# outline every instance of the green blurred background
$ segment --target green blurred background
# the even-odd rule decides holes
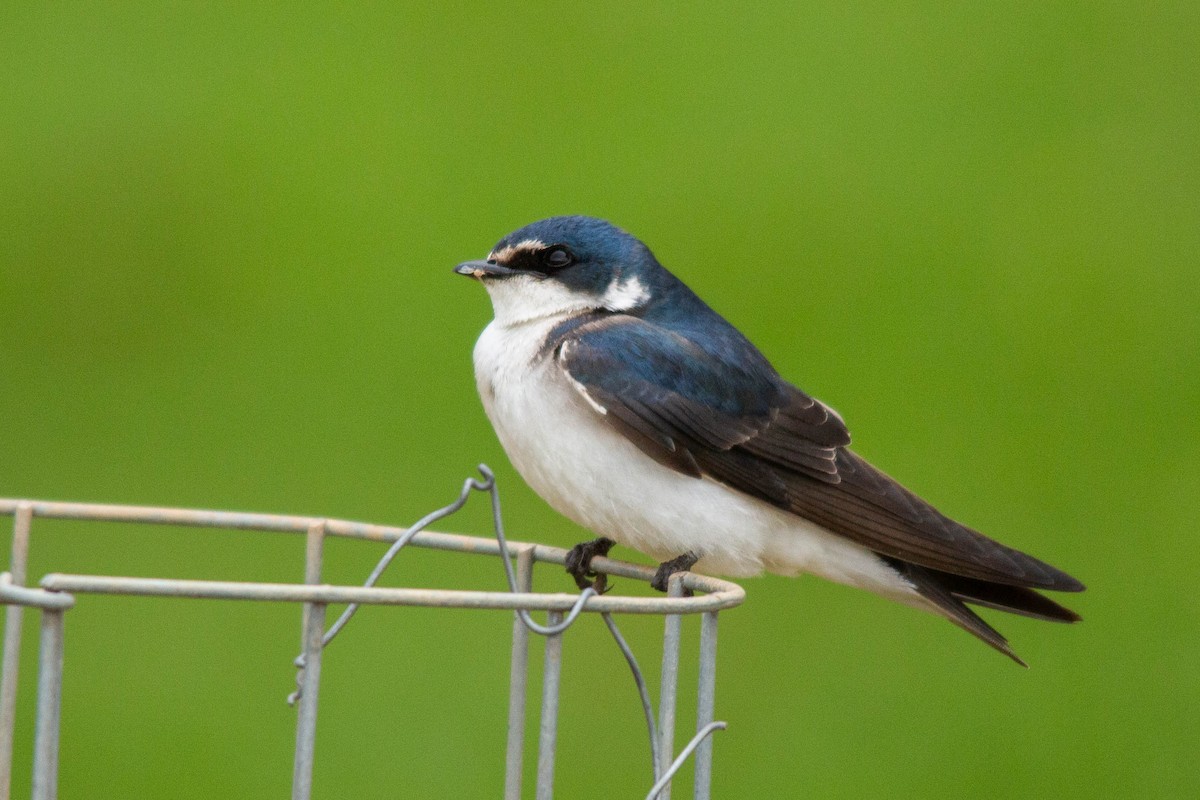
[[[1092,588],[1072,601],[1086,621],[1071,628],[990,614],[1033,668],[1022,670],[944,622],[839,586],[770,577],[747,581],[748,603],[723,617],[719,674],[716,797],[1186,797],[1200,793],[1197,644],[1200,285],[1200,17],[1193,3],[818,4],[765,6],[645,4],[326,8],[258,4],[121,4],[8,8],[0,35],[0,496],[320,514],[404,525],[449,500],[480,460],[497,468],[511,536],[567,546],[586,536],[544,506],[510,468],[475,398],[469,351],[491,312],[483,291],[449,271],[522,223],[560,212],[606,216],[648,241],[662,261],[759,343],[783,374],[838,408],[852,425],[857,449],[958,518],[1068,569]],[[289,791],[294,714],[285,704],[299,635],[296,607],[85,597],[69,615],[61,776],[62,797],[281,797]],[[316,797],[498,797],[501,788],[510,618],[508,614],[367,609],[328,652],[317,747]],[[51,571],[283,581],[302,578],[302,541],[287,536],[35,522],[31,576]],[[558,796],[642,797],[650,780],[643,731],[628,671],[597,619],[585,619],[566,639]],[[496,561],[412,551],[395,564],[385,584],[498,589]],[[15,792],[27,792],[37,631],[27,615]],[[382,550],[376,544],[332,542],[326,577],[357,584]],[[628,620],[627,633],[656,680],[659,621]],[[483,502],[444,527],[487,534]],[[569,590],[567,578],[545,572],[541,588]]]

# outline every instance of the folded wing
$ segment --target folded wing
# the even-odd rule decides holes
[[[605,419],[647,454],[665,465],[694,477],[707,476],[817,523],[888,558],[969,579],[1025,587],[1077,592],[1083,588],[1077,580],[1048,564],[992,540],[952,520],[846,448],[851,437],[838,414],[780,378],[763,356],[744,339],[728,339],[703,350],[694,340],[640,318],[607,314],[561,333],[553,356],[572,384]]]

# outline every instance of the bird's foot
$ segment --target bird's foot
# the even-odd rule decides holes
[[[690,552],[660,564],[656,573],[650,584],[653,589],[663,592],[667,592],[670,578],[676,573],[688,571],[696,564],[700,557]],[[693,592],[685,587],[683,596],[692,596]]]
[[[576,545],[568,553],[565,560],[565,571],[572,576],[580,590],[591,587],[602,593],[607,590],[606,576],[597,573],[591,569],[591,560],[597,556],[605,557],[615,544],[614,540],[602,537]]]

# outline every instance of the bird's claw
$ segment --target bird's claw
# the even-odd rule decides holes
[[[606,576],[597,573],[590,568],[591,560],[597,556],[605,557],[615,544],[613,540],[601,537],[594,540],[576,545],[568,553],[565,560],[565,571],[573,577],[578,588],[582,590],[591,587],[601,594],[608,591]]]
[[[696,555],[689,552],[660,564],[650,584],[653,589],[664,593],[668,591],[670,578],[676,573],[689,571],[700,558]],[[683,596],[693,596],[692,590],[685,587],[683,591]]]

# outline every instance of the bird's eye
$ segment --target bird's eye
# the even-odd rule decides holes
[[[542,261],[546,267],[554,269],[560,269],[570,265],[576,260],[573,255],[566,247],[553,247],[543,252]]]

